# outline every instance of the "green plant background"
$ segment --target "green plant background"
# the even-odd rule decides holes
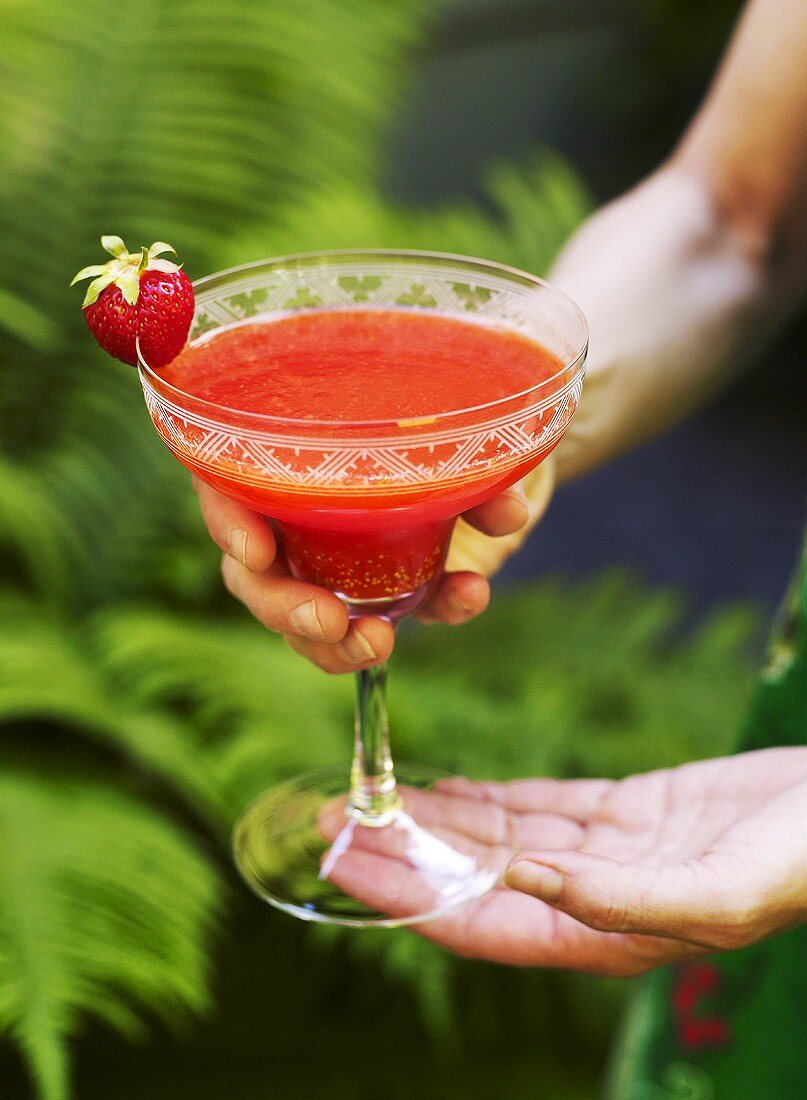
[[[304,929],[247,898],[230,869],[226,835],[237,812],[264,785],[309,766],[346,757],[352,686],[305,666],[220,594],[217,555],[204,535],[186,479],[151,431],[132,370],[106,360],[87,337],[70,275],[95,256],[100,232],[121,232],[131,244],[165,238],[177,244],[191,274],[266,254],[342,245],[417,246],[480,254],[540,272],[592,203],[575,170],[546,150],[488,171],[484,197],[422,211],[393,204],[380,193],[383,139],[437,16],[427,0],[171,0],[85,1],[32,0],[0,8],[0,754],[0,1093],[14,1099],[320,1096],[370,1097],[383,1073],[388,1095],[592,1097],[625,986],[567,975],[511,972],[454,959],[408,933],[343,935]],[[391,701],[398,752],[478,776],[622,774],[728,750],[745,696],[752,615],[729,608],[681,636],[679,598],[617,571],[580,585],[553,578],[499,598],[483,620],[459,631],[404,629],[396,662]]]

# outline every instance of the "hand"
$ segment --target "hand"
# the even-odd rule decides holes
[[[289,645],[328,673],[352,672],[384,661],[390,656],[394,643],[394,628],[385,620],[368,616],[349,622],[344,604],[328,590],[292,578],[278,549],[272,529],[263,516],[226,497],[198,479],[192,479],[204,520],[214,542],[223,550],[222,571],[225,585],[265,627],[283,634]],[[418,612],[423,621],[440,621],[454,625],[468,621],[486,609],[490,594],[487,579],[521,544],[546,509],[553,487],[552,461],[548,459],[519,484],[469,512],[458,523],[449,553],[447,571],[428,603]]]
[[[474,783],[464,779],[449,780],[436,791],[429,824],[460,835],[464,843],[501,844],[501,809],[509,811],[516,825],[521,849],[507,870],[506,883],[458,913],[419,925],[415,931],[462,955],[513,965],[568,968],[601,975],[628,976],[694,955],[742,947],[807,920],[807,748],[778,748],[638,775],[619,781],[534,779],[505,784]],[[330,877],[346,892],[393,916],[407,914],[408,865],[373,851],[338,861]]]

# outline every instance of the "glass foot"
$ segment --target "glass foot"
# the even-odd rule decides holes
[[[473,795],[473,785],[430,770],[396,767],[400,804],[380,821],[369,822],[348,809],[346,770],[333,768],[315,771],[262,794],[246,811],[235,828],[233,841],[236,863],[247,884],[269,903],[304,920],[355,927],[374,926],[390,927],[425,921],[448,913],[484,895],[498,883],[514,851],[514,830],[509,815],[499,806]]]

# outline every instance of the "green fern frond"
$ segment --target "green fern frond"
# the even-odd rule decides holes
[[[245,802],[270,783],[330,759],[344,759],[349,751],[351,686],[348,680],[327,678],[302,662],[278,640],[253,623],[196,619],[169,612],[122,607],[108,610],[80,628],[71,628],[58,613],[45,610],[33,602],[8,595],[0,601],[0,724],[43,721],[77,733],[144,769],[186,802],[204,823],[225,838],[230,824]]]
[[[374,188],[354,185],[320,191],[283,211],[277,225],[267,225],[236,238],[226,254],[228,266],[262,255],[276,255],[327,248],[378,247],[413,248],[477,255],[543,274],[560,247],[589,210],[592,202],[576,173],[559,156],[546,151],[534,154],[523,166],[498,165],[489,171],[484,184],[492,211],[470,200],[445,204],[429,211],[393,205]]]
[[[675,638],[678,602],[621,573],[578,586],[548,581],[516,595],[501,594],[483,619],[458,631],[435,628],[402,634],[393,669],[391,703],[395,751],[402,758],[426,759],[472,776],[505,778],[526,774],[621,774],[730,750],[745,691],[745,651],[753,620],[736,612],[717,613],[691,637]],[[181,798],[224,838],[230,822],[252,796],[283,776],[331,761],[349,760],[351,685],[346,678],[329,678],[303,663],[274,637],[248,619],[194,618],[157,610],[111,608],[82,628],[70,630],[55,614],[14,599],[0,609],[0,723],[45,717],[126,755]],[[415,949],[390,943],[391,955],[380,945],[392,981],[410,980],[437,1042],[452,1044],[448,999],[454,964],[429,965],[430,983],[422,982],[424,965]],[[176,880],[159,869],[160,884],[137,880],[135,890],[164,891],[165,905],[185,906]],[[75,820],[64,818],[67,839],[93,827],[91,806],[86,799]],[[29,1042],[32,1056],[41,1067],[57,1056]],[[108,980],[129,965],[123,955],[109,965]],[[77,858],[71,848],[64,856],[66,867]],[[67,940],[73,935],[68,921],[62,926]]]
[[[405,684],[399,674],[391,681],[391,706],[409,753],[417,758],[425,751],[451,771],[461,771],[472,761],[475,775],[506,779],[527,774],[618,776],[732,751],[751,687],[750,652],[758,620],[748,609],[722,608],[709,615],[694,632],[681,634],[682,601],[668,590],[653,589],[628,573],[616,570],[574,585],[552,578],[511,593],[500,591],[483,617],[455,632],[442,627],[416,628],[401,639],[397,659],[407,672]]]
[[[22,721],[45,722],[77,733],[135,763],[185,798],[207,825],[225,832],[229,819],[224,785],[204,758],[200,756],[186,723],[167,706],[142,706],[142,694],[136,686],[123,693],[114,665],[115,654],[104,652],[105,637],[95,635],[87,628],[70,628],[61,616],[23,599],[7,596],[0,600],[0,726]],[[122,625],[128,622],[124,613],[119,617]],[[145,643],[160,641],[152,635]]]
[[[279,202],[320,183],[372,177],[379,154],[374,136],[400,90],[404,58],[421,37],[429,8],[422,0],[370,0],[336,5],[328,0],[225,5],[216,0],[172,0],[158,5],[142,0],[112,7],[99,0],[61,6],[57,20],[50,0],[34,0],[3,13],[4,67],[0,76],[0,114],[13,121],[0,129],[0,145],[5,167],[0,189],[0,207],[15,217],[14,232],[0,232],[0,283],[53,315],[64,307],[75,313],[75,298],[52,272],[78,269],[101,227],[119,228],[136,239],[164,237],[177,242],[192,269],[205,269],[233,230],[250,220],[273,220]],[[25,246],[26,264],[21,268],[11,242]]]
[[[754,620],[746,613],[718,611],[692,636],[674,637],[681,608],[668,593],[655,591],[627,575],[616,573],[577,586],[549,580],[511,597],[501,592],[484,618],[458,632],[438,628],[402,631],[390,684],[397,751],[412,758],[439,758],[449,770],[502,779],[519,774],[621,774],[730,750],[746,694],[747,647]],[[204,820],[219,830],[264,786],[308,767],[348,758],[351,685],[346,678],[329,678],[299,660],[280,641],[249,620],[200,619],[163,611],[128,608],[109,609],[85,628],[71,632],[59,621],[13,603],[13,629],[0,631],[0,721],[55,715],[100,743],[120,749],[188,801]]]
[[[56,322],[35,305],[20,298],[16,295],[0,286],[0,329],[17,340],[43,353],[52,353],[63,343],[63,336]]]
[[[0,446],[11,466],[0,474],[12,480],[20,463],[37,479],[30,493],[3,493],[0,540],[13,549],[13,568],[47,598],[71,599],[74,608],[153,588],[149,564],[175,530],[185,485],[151,429],[131,370],[111,364],[92,347],[80,315],[80,296],[66,285],[72,273],[91,258],[100,232],[117,230],[137,240],[170,239],[195,275],[220,266],[221,254],[235,231],[276,221],[281,208],[320,186],[372,180],[377,168],[379,127],[399,95],[409,53],[422,38],[430,13],[426,0],[295,0],[246,5],[229,0],[137,0],[114,6],[100,0],[54,7],[53,0],[33,0],[0,12],[3,60],[0,70],[0,298],[0,359],[7,368],[0,394]],[[37,509],[28,544],[19,536]]]
[[[66,1040],[77,1033],[82,1017],[91,1016],[132,1037],[142,1033],[145,1015],[154,1014],[172,1026],[209,1008],[209,942],[220,893],[215,872],[175,826],[132,799],[97,784],[36,778],[13,771],[0,771],[0,1029],[12,1035],[24,1054],[42,1100],[67,1100],[69,1069]]]
[[[120,609],[102,615],[95,627],[93,649],[116,695],[134,713],[153,715],[155,721],[168,713],[183,723],[184,735],[193,754],[217,783],[222,801],[232,820],[244,804],[270,784],[327,761],[349,758],[352,685],[347,678],[330,678],[300,661],[280,640],[244,616],[239,622],[192,618],[139,609]],[[173,778],[179,790],[192,798],[185,781],[185,762]]]

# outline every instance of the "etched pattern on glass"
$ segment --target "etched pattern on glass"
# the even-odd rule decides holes
[[[428,421],[404,421],[377,431],[359,427],[335,440],[317,424],[266,422],[226,410],[211,418],[179,406],[142,377],[149,412],[162,437],[180,459],[219,473],[224,466],[244,481],[269,483],[297,489],[333,487],[349,491],[383,486],[385,493],[418,485],[449,482],[506,470],[553,447],[566,429],[577,406],[582,388],[582,368],[563,386],[520,409],[508,401],[497,417],[495,409],[455,418],[465,424],[440,427],[452,417],[438,417],[432,430]],[[475,322],[508,328],[547,341],[549,322],[532,287],[511,287],[495,276],[474,271],[459,279],[456,269],[441,272],[416,266],[402,270],[401,264],[363,258],[353,267],[342,261],[338,267],[280,268],[255,274],[246,269],[242,279],[199,292],[192,339],[234,322],[282,317],[301,310],[360,308],[407,308],[459,317],[472,315]]]
[[[549,450],[559,440],[575,410],[583,381],[578,378],[550,401],[484,426],[415,435],[403,433],[400,443],[391,437],[360,441],[327,441],[317,437],[286,437],[258,430],[238,429],[184,411],[146,386],[146,400],[152,420],[173,452],[195,465],[220,472],[224,465],[247,481],[268,481],[301,487],[337,486],[341,489],[366,489],[371,483],[387,490],[438,481],[442,483],[480,474],[485,468],[505,470],[528,456]]]

